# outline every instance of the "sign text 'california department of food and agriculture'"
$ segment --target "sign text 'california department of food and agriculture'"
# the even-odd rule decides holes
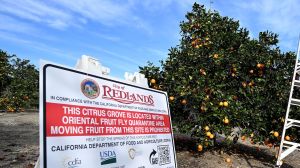
[[[96,168],[100,167],[115,168],[144,168],[151,167],[176,168],[176,161],[167,95],[163,92],[144,88],[113,80],[91,75],[71,69],[51,64],[46,64],[42,66],[41,79],[41,88],[42,92],[41,99],[41,140],[41,167],[54,168],[72,168],[76,167]]]

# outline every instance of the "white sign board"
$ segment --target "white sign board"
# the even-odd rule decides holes
[[[46,64],[41,66],[40,71],[41,100],[40,122],[41,132],[40,136],[41,167],[48,168],[96,168],[100,167],[109,168],[146,168],[151,167],[176,168],[176,161],[167,93],[161,91],[135,86],[127,83],[87,74],[76,70],[52,64]]]

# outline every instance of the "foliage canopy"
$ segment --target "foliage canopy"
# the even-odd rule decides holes
[[[216,136],[208,136],[209,132],[214,135],[224,134],[226,136],[231,136],[234,127],[241,129],[240,134],[251,139],[253,143],[262,142],[266,141],[269,144],[278,144],[281,138],[274,136],[274,132],[281,132],[285,115],[295,59],[295,53],[291,52],[283,53],[278,46],[278,35],[268,31],[259,33],[259,39],[249,38],[249,31],[245,28],[240,27],[239,22],[235,21],[231,18],[221,16],[218,12],[207,10],[202,6],[195,3],[191,12],[186,13],[186,20],[180,23],[181,33],[181,42],[175,47],[170,48],[168,56],[162,63],[161,67],[154,66],[151,62],[146,66],[140,68],[140,72],[146,75],[147,79],[155,79],[157,83],[153,84],[149,83],[151,87],[167,91],[170,98],[170,103],[173,125],[178,128],[178,131],[191,134],[199,138],[199,143],[205,144],[205,146],[213,146],[216,142]],[[297,132],[290,133],[293,138],[297,140]],[[205,126],[208,126],[209,131],[205,130]]]
[[[10,112],[19,111],[24,111],[24,108],[32,108],[30,107],[38,108],[38,82],[39,76],[37,71],[34,65],[30,64],[29,60],[22,60],[15,55],[10,55],[4,51],[0,50],[0,106],[0,110],[5,110]]]

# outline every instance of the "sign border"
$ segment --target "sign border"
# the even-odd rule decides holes
[[[47,168],[47,154],[46,145],[47,147],[46,140],[46,79],[46,71],[48,67],[51,67],[80,74],[96,78],[109,81],[112,82],[114,82],[125,85],[141,89],[162,94],[166,97],[167,107],[170,123],[170,127],[172,139],[174,158],[175,168],[177,168],[177,163],[175,147],[173,132],[172,127],[171,117],[168,99],[168,96],[166,92],[156,90],[148,88],[143,88],[145,87],[138,86],[120,81],[115,80],[99,76],[87,73],[73,69],[57,65],[49,63],[45,63],[42,68],[43,72],[42,71],[43,77],[43,87],[42,85],[43,91],[43,137],[43,164],[44,168]]]

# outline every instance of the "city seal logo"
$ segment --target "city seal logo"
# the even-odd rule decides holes
[[[95,81],[91,79],[86,79],[81,82],[81,90],[83,94],[87,97],[91,99],[94,99],[98,97],[100,93],[100,90],[99,86],[96,81]]]

